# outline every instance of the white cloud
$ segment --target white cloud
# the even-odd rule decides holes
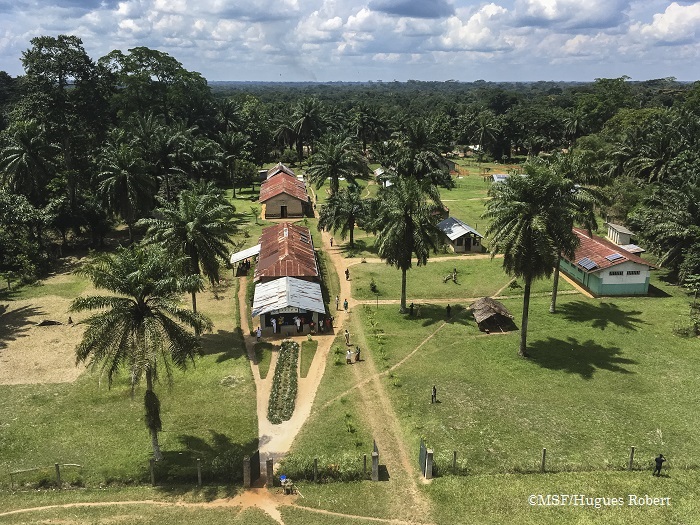
[[[697,43],[697,38],[700,32],[700,2],[685,6],[672,2],[663,13],[654,14],[652,23],[646,24],[635,24],[631,29],[631,33],[635,33],[643,38],[654,42],[666,44],[683,43]]]
[[[625,19],[625,13],[629,7],[630,0],[516,0],[515,7],[515,12],[517,23],[524,26],[552,26],[564,29],[608,28],[619,26]]]
[[[506,25],[510,18],[508,11],[504,8],[492,3],[481,7],[477,12],[460,19],[460,13],[447,19],[445,31],[440,39],[440,48],[447,50],[480,51],[491,51],[510,47],[506,34],[509,29]]]

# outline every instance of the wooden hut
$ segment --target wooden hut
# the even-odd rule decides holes
[[[489,297],[484,297],[476,301],[469,306],[469,310],[471,310],[478,325],[481,331],[489,332],[494,331],[506,332],[517,329],[513,321],[513,315],[507,310],[503,304]]]

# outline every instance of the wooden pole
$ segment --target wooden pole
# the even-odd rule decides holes
[[[198,483],[198,487],[202,487],[202,477],[201,462],[201,458],[197,458],[197,471]]]
[[[542,451],[541,468],[541,472],[545,472],[546,453],[547,448],[543,448]]]
[[[59,489],[61,489],[61,482],[60,467],[58,463],[55,463],[55,464],[56,484]]]
[[[316,484],[318,481],[318,459],[316,458],[314,458],[313,465],[313,480]]]
[[[155,461],[152,457],[149,460],[149,468],[150,472],[151,484],[153,486],[155,486],[155,478],[154,465]]]
[[[631,448],[630,455],[629,459],[628,470],[633,470],[633,464],[635,451],[635,447],[633,445]]]
[[[455,475],[457,472],[457,450],[453,451],[453,462],[452,466],[453,472]]]

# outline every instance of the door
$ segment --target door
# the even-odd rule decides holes
[[[281,218],[287,218],[288,216],[287,207],[286,205],[282,205],[280,208],[280,214]]]

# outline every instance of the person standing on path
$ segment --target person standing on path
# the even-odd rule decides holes
[[[260,326],[258,326],[256,332],[256,338],[257,342],[260,342],[262,334],[262,331]]]
[[[348,310],[348,305],[349,307],[348,301],[346,298],[343,303],[344,310],[347,312]]]
[[[294,320],[297,329],[297,333],[302,333],[301,320],[299,317],[295,317]]]
[[[272,317],[271,322],[273,330],[273,334],[276,334],[277,332],[277,321],[274,317],[273,319]]]
[[[349,348],[346,352],[346,363],[348,364],[352,364],[352,353],[350,349]]]
[[[350,335],[348,330],[346,328],[344,334],[344,335],[346,343],[346,346],[349,346],[350,344]]]
[[[339,306],[340,300],[339,295],[337,295],[335,301],[336,307],[336,311],[339,310]]]
[[[663,454],[659,454],[655,459],[655,467],[652,475],[655,476],[660,476],[661,472],[661,469],[663,464],[666,460]]]
[[[331,235],[330,240],[330,246],[333,247],[333,238]]]
[[[346,267],[345,272],[346,281],[350,279],[350,275],[349,268],[347,268]]]

